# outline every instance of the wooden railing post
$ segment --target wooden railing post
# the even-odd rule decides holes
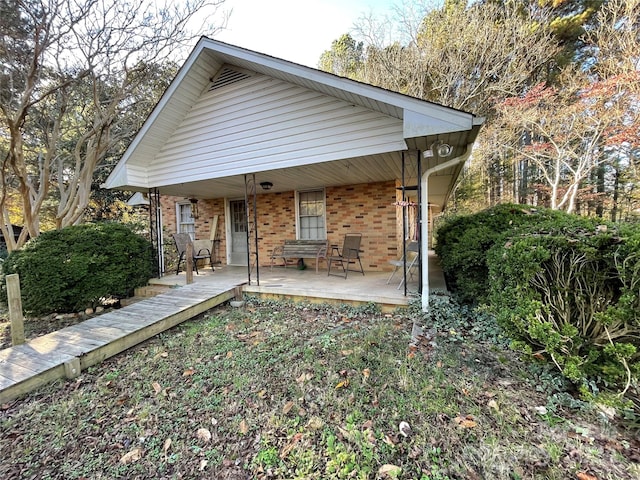
[[[193,283],[193,246],[192,242],[188,242],[186,248],[185,256],[186,255],[185,261],[186,267],[186,284],[190,284]]]
[[[21,299],[21,294],[18,274],[11,274],[6,276],[7,293],[8,301],[9,314],[11,325],[11,336],[13,346],[25,343],[24,322]]]

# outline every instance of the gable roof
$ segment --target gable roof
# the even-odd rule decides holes
[[[376,87],[208,38],[202,37],[104,184],[108,188],[144,191],[159,186],[161,193],[206,197],[231,195],[241,183],[239,175],[269,170],[274,175],[292,168],[304,169],[287,178],[289,189],[306,187],[302,183],[290,184],[293,178],[320,176],[319,165],[343,159],[372,174],[360,182],[379,180],[398,170],[391,167],[374,175],[372,164],[398,162],[400,151],[406,149],[426,150],[436,140],[443,140],[454,146],[454,156],[467,156],[483,121],[472,114]],[[248,95],[251,77],[255,83],[254,89],[263,91],[268,80],[282,91],[291,91],[300,96],[312,92],[318,98],[330,99],[333,103],[331,109],[320,110],[307,128],[308,145],[301,144],[299,151],[266,160],[249,149],[249,141],[229,154],[229,142],[218,125],[205,129],[221,119],[221,98],[233,95]],[[326,146],[346,124],[337,125],[322,139],[317,132],[317,124],[345,115],[349,106],[365,122],[360,130],[370,132],[374,124],[388,138],[374,148],[361,149],[368,141],[364,137],[340,148],[312,150],[323,142]],[[276,130],[275,120],[262,117],[249,120],[266,129]],[[283,98],[269,106],[290,107],[301,97]],[[239,123],[257,108],[255,102],[247,106]],[[187,178],[177,172],[191,171],[191,167],[199,173]],[[228,155],[227,168],[220,168],[222,155]],[[195,139],[207,135],[213,139],[205,143]],[[284,150],[284,139],[273,148]],[[385,158],[372,163],[372,157],[381,155]],[[214,187],[210,182],[216,180],[227,179]],[[193,151],[199,141],[200,157]],[[344,182],[359,183],[352,178],[344,178]],[[338,181],[327,176],[324,183]],[[347,138],[358,137],[348,130]],[[248,87],[239,93],[240,85]],[[454,182],[457,173],[451,172]]]

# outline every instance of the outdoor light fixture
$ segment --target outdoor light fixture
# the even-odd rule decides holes
[[[423,155],[426,158],[437,156],[439,158],[445,158],[451,155],[454,149],[448,144],[440,142],[442,141],[437,141],[430,145],[429,149],[424,152]]]
[[[261,188],[266,191],[271,190],[272,186],[273,188],[273,183],[271,182],[266,181],[260,183]]]
[[[192,218],[197,219],[198,217],[198,199],[194,198],[189,199],[189,200],[191,204],[191,214]]]

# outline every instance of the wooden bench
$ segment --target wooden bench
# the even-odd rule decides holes
[[[327,240],[285,240],[284,244],[275,248],[272,252],[270,257],[271,261],[271,270],[277,259],[282,259],[284,268],[287,264],[287,260],[305,258],[316,258],[316,272],[317,274],[320,259],[326,259],[327,255]]]

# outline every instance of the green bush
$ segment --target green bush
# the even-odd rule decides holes
[[[639,352],[640,342],[640,231],[639,225],[615,227],[591,220],[573,216],[563,221],[555,221],[522,228],[507,240],[497,243],[488,254],[489,279],[491,307],[502,327],[514,338],[521,349],[550,358],[567,378],[583,387],[593,382],[600,387],[619,390],[626,389],[640,374]]]
[[[489,294],[488,273],[486,254],[495,243],[506,235],[513,234],[520,226],[539,223],[551,219],[560,219],[568,216],[562,212],[522,205],[510,204],[502,204],[472,215],[456,216],[448,219],[437,229],[437,241],[435,250],[440,259],[449,289],[455,294],[459,301],[470,304],[480,304],[487,303]]]
[[[3,264],[1,298],[6,304],[6,286],[4,275],[19,273],[23,307],[28,314],[40,315],[56,312],[74,312],[98,305],[101,299],[107,297],[125,297],[131,295],[135,288],[146,284],[152,273],[151,248],[149,242],[125,226],[115,223],[77,225],[44,233],[29,242],[20,250],[11,253]]]

